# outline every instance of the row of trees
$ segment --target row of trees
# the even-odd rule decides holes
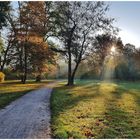
[[[113,74],[111,78],[123,80],[139,80],[140,78],[140,61],[139,63],[140,57],[140,49],[135,47],[134,45],[128,43],[124,45],[121,39],[122,38],[118,38],[109,34],[100,34],[102,35],[97,35],[93,41],[93,46],[91,52],[90,50],[90,55],[86,56],[86,59],[83,60],[79,66],[79,68],[75,76],[77,77],[75,78],[86,79],[103,79],[104,77],[104,66],[107,59],[108,58],[113,55],[114,59],[113,65],[114,69]],[[65,69],[66,65],[61,65],[60,70],[61,71],[60,76],[62,78],[64,78],[68,77],[66,75],[67,70]],[[111,51],[112,45],[115,49],[115,53]]]
[[[140,61],[139,63],[140,57],[140,49],[135,47],[134,45],[130,44],[129,43],[124,45],[121,39],[114,36],[112,36],[108,34],[104,34],[96,36],[95,41],[93,42],[95,47],[93,48],[94,50],[84,63],[84,64],[88,66],[88,71],[82,74],[81,78],[87,78],[92,77],[100,79],[102,79],[104,70],[103,69],[105,60],[108,56],[109,55],[113,55],[114,59],[115,59],[114,66],[114,77],[115,79],[128,80],[133,80],[140,79]],[[112,46],[114,46],[115,50],[114,54],[110,54],[112,53],[111,50]]]
[[[27,78],[27,74],[31,68],[38,72],[42,72],[42,66],[44,69],[44,64],[47,64],[45,60],[49,61],[53,59],[54,54],[51,50],[60,52],[64,54],[68,63],[68,85],[73,85],[74,81],[74,77],[80,63],[85,57],[89,53],[88,51],[91,46],[91,41],[97,32],[101,30],[107,30],[112,29],[111,23],[114,19],[106,17],[106,11],[108,10],[108,6],[103,2],[18,2],[18,8],[15,14],[15,9],[10,8],[5,11],[5,17],[8,24],[9,31],[8,36],[8,41],[6,49],[4,52],[4,57],[1,58],[1,71],[3,71],[5,64],[11,64],[14,69],[20,73],[21,80],[24,84]],[[56,37],[62,45],[60,48],[55,48],[48,46],[49,42],[48,38],[52,36]],[[72,60],[75,64],[73,71],[72,69]],[[8,7],[10,3],[1,2],[2,4],[5,3]],[[49,48],[51,49],[49,52]]]
[[[11,69],[12,67],[12,71],[16,71],[18,73],[22,83],[25,83],[27,78],[27,74],[34,73],[36,76],[36,81],[40,80],[41,74],[47,70],[48,70],[48,66],[51,64],[55,64],[55,54],[49,47],[48,42],[46,42],[46,36],[49,31],[49,21],[49,17],[47,17],[47,10],[49,3],[48,5],[43,2],[19,2],[17,3],[18,5],[17,9],[11,9],[14,7],[10,7],[10,3],[8,2],[0,2],[2,3],[1,7],[6,8],[2,5],[8,5],[6,6],[10,8],[5,11],[6,12],[4,16],[7,24],[3,25],[8,27],[4,28],[5,33],[7,29],[7,36],[5,37],[7,42],[4,45],[1,40],[1,44],[2,48],[1,52],[0,67],[1,71],[4,71],[4,67],[10,66]]]
[[[49,69],[51,65],[56,65],[57,57],[56,52],[62,55],[65,59],[68,65],[68,85],[74,85],[74,78],[80,64],[86,60],[93,65],[94,69],[97,67],[102,67],[103,63],[102,63],[106,56],[111,43],[116,42],[116,46],[120,47],[119,50],[124,50],[124,47],[121,41],[112,36],[118,32],[117,28],[113,27],[114,18],[107,17],[107,12],[110,7],[104,3],[106,2],[78,2],[42,2],[27,2],[17,2],[18,7],[17,5],[16,9],[10,2],[0,2],[0,7],[2,12],[0,25],[2,32],[2,26],[7,35],[5,37],[7,42],[3,45],[2,40],[0,45],[1,47],[0,51],[1,55],[0,60],[0,68],[2,72],[8,66],[18,73],[22,83],[25,83],[27,78],[27,74],[34,73],[36,76],[36,81],[40,80],[41,74]],[[109,34],[106,35],[97,35],[105,32]]]

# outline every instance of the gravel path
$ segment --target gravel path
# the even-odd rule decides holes
[[[51,87],[49,88],[45,87],[38,90],[32,91],[13,102],[4,109],[0,110],[0,139],[8,138],[6,139],[15,138],[19,138],[19,139],[24,138],[35,139],[33,138],[44,139],[51,138],[50,132],[51,134],[50,124],[50,120],[51,116],[50,111],[50,97],[52,89]]]

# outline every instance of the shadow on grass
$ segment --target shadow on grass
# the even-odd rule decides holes
[[[137,132],[139,128],[139,126],[140,125],[132,123],[136,121],[134,117],[135,115],[135,114],[128,112],[121,108],[118,104],[118,99],[119,101],[122,97],[124,93],[130,94],[128,90],[117,88],[116,91],[112,92],[112,98],[106,106],[106,110],[105,117],[107,121],[106,122],[105,127],[99,136],[99,138],[139,138],[140,135]]]
[[[107,90],[110,92],[111,97],[103,97],[107,95],[107,92],[106,95],[102,93],[101,94],[100,85],[96,84],[91,87],[91,85],[85,84],[87,85],[82,85],[82,89],[80,86],[68,87],[63,86],[55,88],[55,89],[51,97],[52,122],[52,129],[53,133],[56,129],[60,129],[53,126],[57,124],[61,126],[65,125],[65,124],[57,122],[57,118],[61,118],[61,114],[65,113],[79,104],[79,102],[83,101],[88,103],[92,99],[100,97],[102,97],[106,99],[105,104],[105,112],[103,112],[103,115],[97,116],[95,119],[95,116],[92,117],[93,120],[90,128],[89,129],[86,125],[85,128],[88,128],[88,133],[82,134],[84,135],[74,134],[78,132],[73,131],[71,135],[70,133],[66,131],[62,129],[63,132],[58,133],[54,133],[52,137],[57,138],[71,138],[69,137],[76,138],[140,138],[139,132],[140,128],[139,126],[140,119],[138,115],[137,116],[137,123],[135,123],[135,117],[134,117],[136,114],[131,113],[126,110],[123,109],[118,103],[123,97],[124,94],[133,94],[128,90],[115,85],[113,90],[111,89]],[[78,118],[79,120],[81,119],[85,120],[90,118],[86,118],[87,116],[87,112],[85,109],[85,112],[82,118]],[[135,100],[138,96],[139,100],[140,98],[137,94],[135,95],[134,93]],[[88,94],[92,89],[92,93]],[[109,87],[107,87],[103,90],[105,90]],[[77,92],[81,92],[78,95]],[[66,127],[68,126],[64,126],[64,129]],[[92,115],[97,115],[98,114],[94,114]],[[100,102],[96,104],[100,104]],[[137,100],[134,101],[137,102]]]
[[[52,111],[55,110],[57,110],[57,114],[54,115],[59,115],[59,113],[68,109],[70,109],[77,105],[79,102],[83,101],[87,101],[91,99],[91,98],[95,98],[99,96],[101,96],[101,94],[100,94],[98,86],[96,85],[97,86],[91,89],[94,89],[96,92],[93,94],[88,94],[89,88],[89,86],[84,86],[81,90],[82,94],[83,92],[86,94],[77,95],[79,96],[74,96],[79,89],[76,89],[81,87],[77,86],[70,86],[72,87],[65,86],[57,87],[55,88],[51,97],[51,100],[55,98],[52,97],[55,96],[56,98],[54,99],[58,100],[61,98],[61,102],[59,102],[59,104],[54,106],[53,103],[53,101],[51,107]],[[56,96],[58,95],[58,99]],[[58,92],[55,91],[60,91]],[[71,91],[72,89],[72,93]],[[54,102],[55,104],[55,101]]]
[[[96,98],[102,96],[99,91],[99,85],[93,85],[92,90],[95,91],[93,94],[88,94],[90,85],[85,85],[81,87],[79,86],[70,86],[72,87],[63,86],[55,88],[51,97],[51,102],[52,118],[51,122],[52,122],[52,129],[53,133],[57,128],[53,127],[55,125],[57,125],[56,122],[59,117],[64,113],[71,109],[72,109],[80,103],[78,102],[82,102],[83,101],[84,103],[87,102],[87,105],[91,98]],[[60,129],[60,131],[59,134],[53,134],[52,137],[57,138],[70,138],[72,134],[73,136],[73,138],[83,138],[78,133],[72,130],[71,135],[69,130],[69,132],[66,132],[65,129],[62,133]],[[83,119],[87,116],[86,112],[85,115],[75,116],[77,120],[78,119]],[[77,94],[78,91],[79,93],[81,89],[81,94]],[[79,111],[81,111],[77,108],[76,110]],[[59,125],[61,125],[60,122]],[[69,115],[68,117],[70,117]]]

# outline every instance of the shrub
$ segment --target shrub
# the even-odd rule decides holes
[[[3,82],[5,78],[5,74],[1,72],[0,73],[0,82]]]

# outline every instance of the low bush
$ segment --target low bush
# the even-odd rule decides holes
[[[0,73],[0,82],[3,82],[5,78],[5,74],[1,72]]]

